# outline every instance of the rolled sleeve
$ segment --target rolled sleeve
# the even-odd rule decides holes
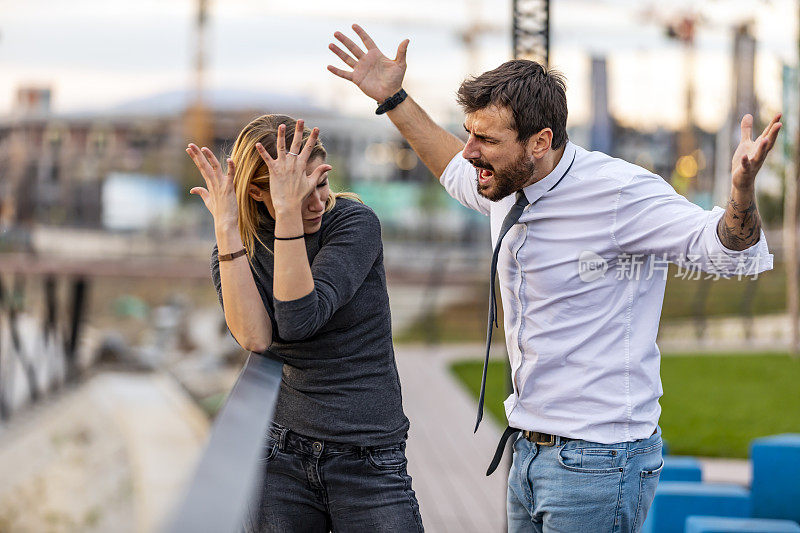
[[[639,175],[620,187],[615,212],[615,221],[612,227],[612,238],[622,252],[630,254],[650,254],[661,260],[665,260],[681,265],[691,265],[703,271],[724,276],[737,275],[754,275],[773,268],[773,257],[769,252],[763,230],[758,242],[749,248],[741,251],[730,250],[721,243],[716,229],[725,210],[716,206],[710,211],[704,210],[680,195],[660,177],[653,175]]]
[[[755,275],[773,268],[774,254],[770,254],[764,231],[760,229],[760,236],[758,241],[750,247],[740,251],[732,250],[724,246],[721,241],[717,229],[718,225],[725,212],[721,207],[716,206],[712,209],[709,223],[704,230],[704,239],[706,243],[706,247],[709,251],[709,258],[714,267],[714,271],[726,275]]]
[[[464,206],[479,212],[487,216],[490,214],[491,202],[482,196],[477,192],[477,170],[462,156],[462,152],[458,152],[453,158],[443,172],[439,180],[450,195]]]

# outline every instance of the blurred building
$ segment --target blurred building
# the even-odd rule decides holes
[[[195,138],[186,128],[187,94],[168,93],[126,104],[102,113],[56,114],[51,112],[51,89],[44,87],[20,87],[14,110],[0,119],[0,220],[5,227],[36,223],[100,229],[103,225],[103,185],[110,175],[122,173],[174,181],[184,194],[191,186],[202,184],[200,177],[184,150],[187,143]],[[402,181],[412,183],[428,182],[431,176],[387,120],[357,119],[318,108],[301,98],[227,91],[208,95],[213,150],[218,154],[228,151],[242,127],[253,118],[270,111],[305,118],[307,125],[321,127],[321,137],[327,148],[337,184],[345,189],[362,182]]]

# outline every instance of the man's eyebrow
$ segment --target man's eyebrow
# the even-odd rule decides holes
[[[467,128],[466,124],[462,124],[464,128],[467,133],[472,135],[479,139],[484,140],[497,140],[492,137],[485,135],[477,133],[471,131]]]

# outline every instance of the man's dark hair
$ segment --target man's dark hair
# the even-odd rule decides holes
[[[566,84],[564,76],[556,71],[546,69],[537,62],[528,60],[511,60],[494,69],[464,81],[458,90],[457,101],[466,113],[472,113],[492,105],[506,106],[510,109],[515,123],[510,126],[517,131],[518,142],[525,142],[534,134],[547,127],[553,131],[552,148],[557,149],[562,147],[568,139],[566,128],[567,117]]]

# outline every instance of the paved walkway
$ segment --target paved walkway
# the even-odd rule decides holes
[[[420,504],[427,532],[482,532],[503,531],[505,527],[505,501],[506,479],[510,457],[506,454],[505,461],[491,477],[486,477],[485,472],[502,430],[490,417],[486,416],[477,434],[473,433],[477,402],[457,382],[449,371],[449,364],[456,359],[481,359],[483,346],[474,344],[431,347],[396,346],[396,356],[403,389],[404,410],[411,421],[408,446],[409,469]],[[750,461],[738,459],[700,458],[704,481],[739,484],[748,487],[752,476]],[[496,357],[504,356],[502,349],[497,349]]]
[[[450,374],[447,363],[455,358],[471,358],[480,356],[480,349],[456,347],[434,348],[398,346],[395,351],[403,390],[404,409],[411,422],[407,452],[409,460],[409,471],[419,500],[425,528],[429,533],[448,532],[477,533],[503,531],[505,527],[505,496],[509,457],[490,478],[485,473],[502,431],[490,417],[485,417],[478,432],[473,434],[476,412],[475,402]]]

